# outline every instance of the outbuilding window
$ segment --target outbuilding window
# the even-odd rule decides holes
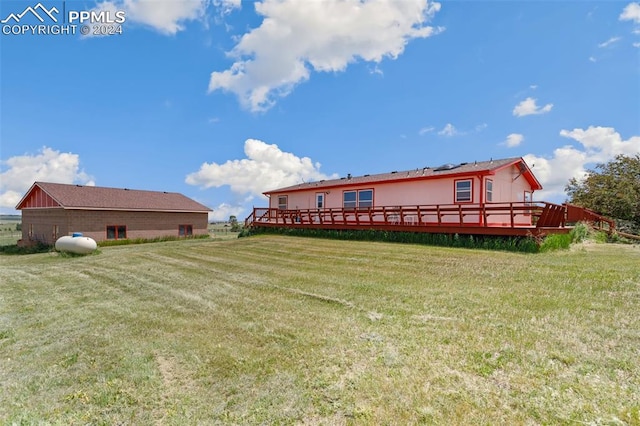
[[[122,225],[111,225],[106,227],[106,233],[107,239],[125,239],[127,238],[126,233],[126,226]]]
[[[465,203],[472,202],[472,182],[471,178],[466,180],[459,180],[455,181],[455,203]]]
[[[193,235],[193,226],[191,225],[179,225],[179,236],[189,236]]]

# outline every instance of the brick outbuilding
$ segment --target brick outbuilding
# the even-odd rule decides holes
[[[15,208],[22,211],[22,238],[19,245],[27,245],[37,242],[52,244],[60,237],[78,232],[97,241],[116,239],[154,238],[168,236],[186,236],[207,234],[208,216],[211,209],[179,193],[114,188],[41,182],[35,182]]]

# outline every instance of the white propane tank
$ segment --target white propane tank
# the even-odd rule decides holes
[[[96,241],[91,238],[82,236],[62,236],[56,241],[55,245],[55,249],[59,251],[65,251],[78,254],[89,254],[97,249],[97,245]]]

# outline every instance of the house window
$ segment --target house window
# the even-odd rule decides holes
[[[112,226],[107,226],[106,231],[107,240],[108,239],[125,239],[127,238],[126,233],[126,226],[122,225],[110,225]]]
[[[278,199],[278,209],[282,210],[286,210],[287,208],[287,196],[279,196]]]
[[[373,205],[373,190],[371,189],[367,189],[369,190],[364,190],[358,191],[358,207],[361,208],[365,208],[372,207]]]
[[[179,236],[189,236],[193,235],[193,229],[192,225],[179,225]]]
[[[345,191],[343,194],[343,208],[347,209],[362,208],[367,208],[373,206],[373,189],[366,189],[368,190],[350,191]]]
[[[468,179],[469,180],[459,180],[455,181],[455,202],[458,203],[472,202],[472,180]]]
[[[320,209],[324,208],[324,193],[317,193],[316,196],[316,208]]]
[[[357,192],[355,191],[345,191],[343,194],[343,208],[348,209],[352,209],[356,208],[357,204]]]
[[[489,179],[486,179],[485,184],[486,191],[485,196],[485,202],[491,202],[493,201],[492,197],[493,189],[493,181]]]
[[[53,239],[53,240],[57,240],[59,232],[59,225],[53,225],[52,235]]]

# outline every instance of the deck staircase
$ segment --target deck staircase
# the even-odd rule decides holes
[[[563,206],[566,211],[566,223],[588,222],[594,229],[610,233],[615,230],[615,222],[612,220],[592,210],[567,203],[563,205]]]

